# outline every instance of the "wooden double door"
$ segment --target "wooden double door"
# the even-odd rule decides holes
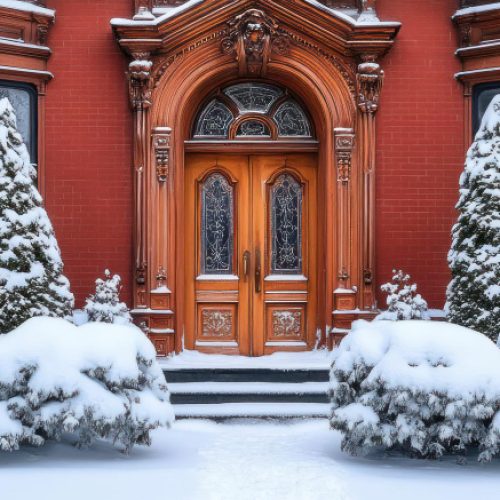
[[[314,347],[317,328],[317,238],[317,159],[315,154],[269,154],[265,155],[207,154],[192,153],[186,156],[185,185],[185,348],[215,353],[238,353],[243,355],[258,356],[276,351],[306,350]]]

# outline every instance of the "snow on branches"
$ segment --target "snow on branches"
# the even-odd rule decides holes
[[[21,444],[43,445],[47,439],[59,439],[63,433],[70,433],[78,446],[88,446],[96,439],[108,439],[125,452],[129,451],[134,444],[150,445],[150,430],[163,426],[170,426],[174,418],[163,373],[156,361],[156,350],[139,329],[131,325],[127,326],[92,323],[77,327],[62,319],[46,318],[32,318],[8,335],[0,337],[0,450],[9,451],[18,449]]]
[[[119,295],[121,288],[121,279],[119,275],[115,275],[111,276],[111,272],[107,268],[105,271],[105,279],[96,279],[96,290],[94,294],[88,298],[84,309],[88,316],[88,320],[92,322],[100,322],[126,324],[131,322],[131,317],[128,309],[125,303],[120,301]]]
[[[427,302],[417,292],[417,284],[409,284],[411,277],[409,274],[405,274],[402,270],[393,270],[392,282],[389,282],[381,286],[381,290],[387,294],[386,302],[389,309],[379,314],[375,319],[378,320],[393,320],[391,321],[418,319],[426,320],[430,319]]]
[[[375,448],[392,449],[420,458],[435,458],[447,453],[464,453],[471,449],[480,449],[479,461],[488,461],[500,453],[500,350],[489,339],[477,332],[455,325],[439,322],[404,321],[398,322],[372,322],[358,321],[353,324],[353,329],[334,353],[330,376],[332,405],[331,427],[343,433],[342,449],[352,454],[363,453]]]
[[[28,152],[20,134],[16,131],[16,119],[13,108],[6,97],[0,100],[0,333],[7,333],[31,317],[42,316],[70,317],[74,300],[69,288],[69,282],[62,273],[63,265],[59,249],[51,223],[42,204],[42,199],[35,184],[36,172],[31,164]]]
[[[453,276],[448,287],[446,309],[449,321],[480,331],[496,342],[499,335],[500,313],[500,94],[493,98],[484,116],[479,130],[467,155],[464,171],[460,178],[460,196],[457,206],[459,217],[452,231],[452,245],[447,259]]]

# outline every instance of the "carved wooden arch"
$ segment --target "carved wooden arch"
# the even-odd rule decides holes
[[[135,233],[136,277],[134,313],[139,323],[152,334],[152,340],[163,339],[167,351],[174,349],[172,335],[175,331],[175,350],[182,349],[183,305],[183,180],[185,141],[189,138],[192,120],[204,98],[214,90],[255,74],[290,90],[299,97],[312,119],[317,134],[320,183],[325,189],[318,194],[323,206],[320,224],[327,235],[318,255],[325,268],[323,290],[318,290],[325,332],[329,334],[338,310],[374,310],[374,226],[373,222],[375,137],[374,120],[383,74],[375,58],[389,48],[398,26],[385,26],[379,30],[367,27],[368,35],[353,48],[348,47],[348,27],[344,21],[332,20],[345,38],[344,46],[334,38],[329,48],[319,35],[300,32],[297,23],[276,23],[261,31],[268,35],[265,45],[270,51],[261,60],[252,53],[251,65],[246,68],[231,49],[228,39],[238,42],[237,37],[231,37],[232,17],[226,17],[224,23],[229,22],[229,31],[223,23],[205,26],[197,39],[189,38],[184,45],[176,39],[176,45],[154,44],[153,36],[162,37],[166,27],[159,26],[157,34],[124,25],[115,31],[122,45],[134,57],[129,74],[132,104],[135,111],[135,134],[136,216]],[[230,2],[221,0],[210,3],[225,5],[227,12],[242,15],[246,2]],[[252,2],[264,10],[285,9],[277,0]],[[298,11],[314,8],[298,0]],[[345,320],[345,328],[356,316],[350,313]],[[145,42],[138,43],[142,35]],[[272,37],[285,37],[285,41]]]
[[[347,84],[334,66],[327,67],[323,60],[307,65],[301,63],[301,57],[292,62],[277,60],[269,65],[266,79],[291,90],[298,95],[319,134],[319,163],[324,186],[333,186],[332,197],[325,192],[321,194],[325,207],[322,225],[330,228],[323,252],[326,270],[324,288],[318,292],[323,301],[324,325],[331,324],[334,305],[333,291],[340,288],[337,269],[346,265],[338,263],[339,253],[337,247],[340,243],[339,236],[335,234],[336,218],[349,218],[336,207],[336,167],[334,155],[334,138],[332,132],[336,125],[341,127],[355,124],[356,108]],[[171,161],[172,183],[176,192],[181,193],[183,189],[184,141],[190,137],[192,118],[207,95],[215,88],[238,81],[238,74],[232,61],[223,65],[213,63],[220,60],[220,53],[216,49],[212,54],[205,49],[192,54],[190,59],[184,59],[172,65],[164,75],[153,93],[154,106],[151,110],[153,126],[163,123],[169,123],[173,130],[172,143],[181,146],[173,151]],[[175,259],[165,253],[163,257],[170,263],[165,266],[171,270],[168,277],[176,285],[169,284],[169,289],[176,289],[177,296],[181,296],[184,283],[184,276],[175,271],[183,268],[183,243],[178,241],[176,251],[179,258]],[[176,330],[181,328],[182,305],[172,297],[173,308],[176,313]],[[170,222],[167,234],[163,233],[169,242],[174,239],[178,227],[182,227],[182,220],[176,220],[175,230]],[[178,194],[169,198],[167,211],[179,213]],[[343,241],[342,245],[348,247],[358,239],[355,228],[351,227],[349,233],[350,241]],[[155,232],[161,237],[165,221],[160,218]],[[155,247],[166,249],[168,241],[158,241]],[[318,81],[315,76],[321,70],[326,74],[323,81]],[[169,93],[167,88],[176,88],[175,96]],[[353,275],[359,274],[359,269],[352,268]],[[153,212],[164,213],[164,208]],[[155,214],[151,213],[151,220],[155,220]],[[304,56],[305,63],[311,60]],[[158,266],[154,262],[152,270]],[[355,242],[353,249],[358,247]],[[298,52],[304,51],[298,47]]]

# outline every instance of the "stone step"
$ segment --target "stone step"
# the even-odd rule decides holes
[[[167,383],[210,382],[262,382],[285,383],[324,382],[329,381],[329,371],[324,368],[313,369],[251,368],[183,368],[165,367],[163,369]]]
[[[215,420],[238,419],[294,419],[327,418],[330,412],[330,405],[322,403],[254,403],[249,402],[245,403],[198,404],[192,404],[174,405],[174,411],[177,419],[183,419],[191,418],[195,419],[211,419]]]
[[[264,402],[313,403],[328,403],[328,382],[279,383],[265,382],[190,382],[186,383],[169,383],[169,389],[171,393],[171,400],[173,404],[210,404],[240,402]]]

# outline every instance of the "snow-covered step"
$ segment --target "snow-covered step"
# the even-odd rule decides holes
[[[304,418],[324,418],[328,417],[330,410],[330,405],[326,403],[223,403],[221,404],[194,404],[174,405],[174,410],[176,417],[180,419],[191,418],[223,419],[242,418],[269,418],[273,419]]]
[[[328,382],[281,383],[265,382],[189,382],[187,383],[173,383],[168,385],[172,395],[171,399],[174,404],[213,403],[248,402],[270,402],[327,403]]]

